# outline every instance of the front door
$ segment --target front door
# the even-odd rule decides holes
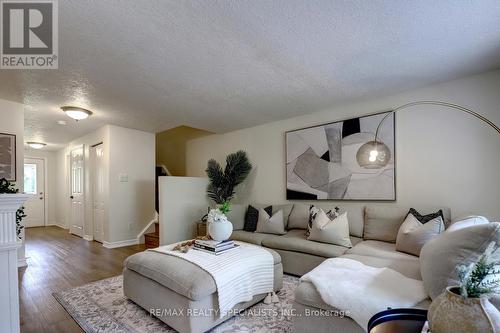
[[[84,215],[84,148],[82,146],[72,150],[70,154],[70,191],[71,207],[70,214],[71,218],[70,225],[70,232],[75,235],[83,237]]]
[[[25,223],[25,227],[34,227],[45,226],[45,179],[44,160],[42,159],[26,158],[24,162],[24,192],[31,195],[31,198],[24,203],[26,216]]]

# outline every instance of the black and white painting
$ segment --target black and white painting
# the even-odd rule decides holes
[[[16,181],[16,137],[15,135],[0,133],[0,179],[5,178],[10,181]]]
[[[363,144],[374,139],[377,127],[387,113],[383,113],[335,122],[313,127],[286,132],[287,199],[314,200],[396,200],[395,187],[395,125],[394,114],[390,114],[381,124],[377,140],[385,143],[391,152],[391,159],[385,167],[378,169],[367,169],[358,165],[356,158],[357,151]]]

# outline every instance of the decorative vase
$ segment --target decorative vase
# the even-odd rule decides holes
[[[210,222],[208,226],[209,236],[210,234],[211,238],[217,241],[221,241],[229,239],[231,235],[233,230],[233,226],[231,222],[226,219],[222,220],[221,220]]]
[[[434,299],[428,310],[428,315],[429,327],[432,333],[467,333],[471,332],[492,333],[500,332],[500,312],[489,301],[486,297],[476,298],[465,298],[460,295],[460,288],[455,286],[447,287],[444,292]]]

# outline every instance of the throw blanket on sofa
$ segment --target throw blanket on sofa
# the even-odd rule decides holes
[[[411,307],[428,297],[424,289],[422,281],[409,278],[389,268],[377,268],[365,265],[357,261],[344,258],[333,258],[327,260],[301,278],[302,281],[309,281],[314,285],[324,302],[333,307],[340,310],[348,311],[348,316],[355,320],[366,332],[369,319],[375,314],[388,308]]]
[[[217,287],[219,310],[218,314],[221,318],[238,303],[249,301],[256,295],[266,293],[273,292],[274,288],[274,260],[272,254],[263,248],[253,245],[236,241],[239,247],[222,254],[216,255],[192,249],[186,253],[182,253],[177,251],[171,251],[176,244],[168,245],[148,250],[181,258],[195,264],[210,274],[213,278]]]

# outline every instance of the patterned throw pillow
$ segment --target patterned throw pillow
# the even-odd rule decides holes
[[[258,219],[259,217],[259,210],[251,205],[249,205],[245,215],[243,231],[255,232],[256,231]],[[268,206],[263,209],[270,215],[272,215],[272,206]]]
[[[421,215],[416,209],[412,208],[411,207],[405,219],[407,218],[409,214],[413,215],[417,220],[423,224],[424,224],[438,217],[441,217],[444,222],[444,216],[442,210],[437,211],[437,212],[425,215]]]
[[[315,220],[316,216],[321,209],[313,205],[310,205],[309,212],[309,218],[308,227],[305,235],[309,238],[310,234],[313,222]],[[335,207],[334,210],[329,210],[325,213],[328,217],[331,221],[332,220],[339,216],[341,210],[337,207]]]

